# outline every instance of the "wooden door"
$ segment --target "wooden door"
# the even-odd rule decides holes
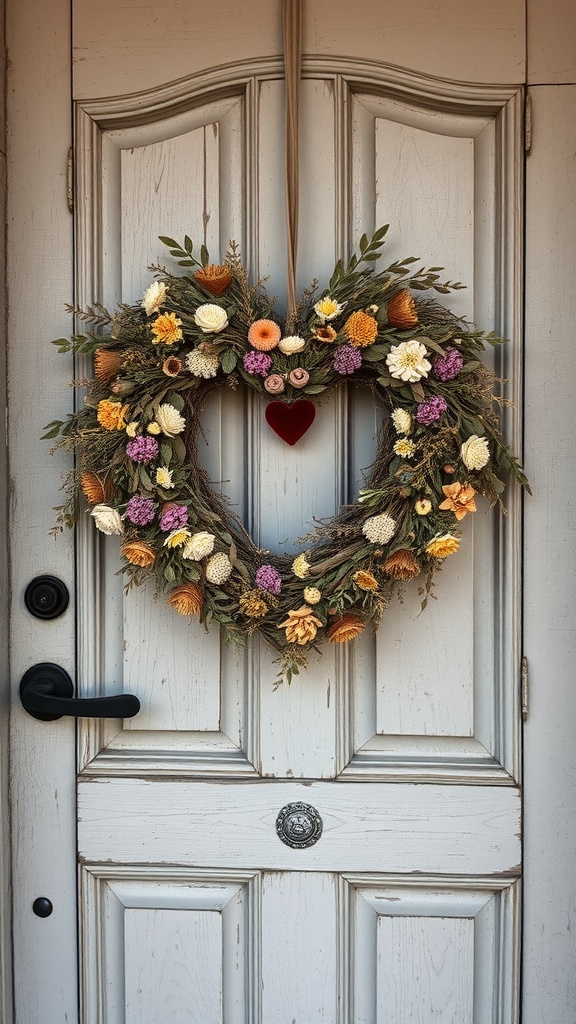
[[[468,1021],[507,1024],[517,1019],[519,831],[518,606],[518,495],[508,495],[509,516],[477,515],[458,560],[443,572],[437,597],[421,616],[415,590],[388,611],[378,633],[343,654],[324,653],[290,686],[275,687],[271,655],[253,643],[244,657],[230,650],[219,636],[179,619],[149,592],[122,593],[116,544],[81,524],[77,540],[77,685],[80,694],[135,691],[143,704],[138,717],[125,723],[81,721],[78,731],[78,811],[80,1018],[86,1024],[153,1022],[276,1024]],[[144,24],[140,51],[135,23],[79,2],[75,19],[75,302],[136,300],[150,279],[146,264],[165,260],[157,235],[192,235],[218,257],[233,236],[250,264],[282,297],[285,273],[283,210],[283,74],[277,27],[269,18],[263,56],[242,52],[230,33],[196,73],[181,74],[196,27],[177,3],[168,6],[160,36]],[[513,339],[498,372],[519,384],[519,295],[521,256],[521,94],[511,85],[466,85],[360,58],[359,27],[349,37],[350,56],[308,56],[303,63],[300,286],[325,275],[363,232],[391,222],[387,259],[416,254],[470,285],[452,307]],[[299,535],[355,492],[375,450],[378,413],[364,396],[341,394],[322,404],[313,431],[293,450],[264,428],[261,403],[237,393],[222,394],[207,412],[205,461],[213,480],[222,481],[252,534],[270,550]],[[67,797],[53,833],[62,868],[46,877],[33,824],[25,826],[38,857],[28,872],[38,886],[69,888],[73,830],[69,779],[56,783],[51,773],[71,769],[71,724],[31,723],[21,718],[18,725],[34,753],[34,799],[62,786]],[[22,382],[22,404],[33,402],[43,424],[66,404],[64,360],[51,357],[49,325],[34,336],[39,352],[14,345],[14,380]],[[50,1021],[71,1004],[69,973],[54,945],[71,916],[64,895],[50,919],[21,926],[16,942],[31,949],[51,993]],[[290,850],[275,835],[279,810],[294,800],[314,805],[323,819],[323,837],[310,849]],[[16,644],[21,662],[69,660],[71,623],[41,624],[42,656],[30,649],[21,606],[22,626]],[[58,462],[43,470],[41,490],[52,496],[26,512],[39,538],[47,532],[46,505],[57,504]],[[46,454],[32,430],[14,430],[15,455],[31,478]],[[18,995],[21,1021],[47,1020],[41,997],[22,982]],[[45,568],[70,576],[70,543],[63,537]],[[243,15],[242,38],[247,49],[262,27],[262,9]],[[50,402],[31,394],[31,369],[37,359]],[[20,580],[37,571],[17,532]],[[511,443],[520,435],[516,413],[505,423]],[[23,923],[27,914],[23,886],[16,898]]]

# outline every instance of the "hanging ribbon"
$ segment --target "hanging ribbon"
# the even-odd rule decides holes
[[[287,329],[295,319],[297,302],[296,295],[296,272],[298,232],[299,178],[299,106],[302,47],[302,0],[283,0],[283,40],[286,94],[285,118],[286,170],[287,255]]]

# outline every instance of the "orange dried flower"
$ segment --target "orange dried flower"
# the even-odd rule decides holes
[[[114,379],[120,369],[123,360],[120,352],[102,348],[97,348],[94,353],[94,372],[96,379],[102,383],[107,383]]]
[[[421,571],[421,565],[411,551],[407,549],[400,549],[388,556],[382,567],[384,572],[389,576],[397,580],[406,581],[417,577]]]
[[[316,328],[315,334],[315,338],[325,343],[332,343],[338,335],[335,329],[328,325],[323,325]]]
[[[377,337],[378,331],[378,322],[374,317],[361,310],[351,314],[346,321],[344,328],[350,342],[354,346],[359,348],[366,347],[374,343]]]
[[[126,426],[129,409],[129,405],[121,405],[120,403],[105,399],[98,402],[97,417],[98,421],[103,428],[110,431],[119,430],[124,430]]]
[[[210,264],[195,272],[195,276],[202,286],[215,297],[219,297],[228,287],[231,282],[233,275],[231,269],[226,265],[218,265]]]
[[[357,638],[364,630],[365,624],[359,616],[353,613],[346,613],[329,627],[326,633],[326,638],[333,643],[347,643]]]
[[[253,322],[248,333],[248,341],[254,348],[260,351],[268,351],[276,347],[281,338],[281,332],[280,328],[274,321],[267,319],[263,319]]]
[[[469,512],[473,512],[477,511],[474,499],[475,489],[469,484],[463,484],[457,482],[443,486],[442,489],[446,499],[438,506],[440,510],[448,510],[452,511],[459,522]]]
[[[450,534],[445,534],[434,538],[428,544],[426,548],[426,553],[432,557],[439,558],[445,558],[458,551],[460,544],[460,539]]]
[[[90,504],[98,504],[102,503],[107,504],[110,500],[114,490],[114,486],[111,480],[107,477],[102,478],[96,473],[92,471],[84,471],[81,476],[81,488],[87,500]]]
[[[204,599],[202,589],[197,585],[193,583],[187,583],[179,586],[171,591],[167,599],[167,603],[181,615],[195,615],[199,614],[202,608]]]
[[[361,589],[367,591],[374,591],[378,589],[378,583],[377,581],[371,572],[364,570],[359,570],[354,573],[352,577],[357,586]]]
[[[176,377],[183,370],[183,364],[181,360],[173,355],[163,361],[162,370],[164,374],[170,377]]]
[[[149,545],[142,541],[127,541],[121,548],[121,552],[128,562],[143,567],[147,567],[153,564],[156,556],[153,550]]]
[[[289,610],[288,617],[278,628],[286,628],[286,640],[290,643],[296,643],[301,646],[314,640],[318,628],[322,627],[322,623],[317,617],[313,615],[311,608],[307,605],[303,605],[297,610]]]
[[[415,301],[411,294],[407,290],[402,289],[393,296],[387,305],[387,319],[390,324],[401,329],[407,329],[414,326],[418,323],[418,316]]]

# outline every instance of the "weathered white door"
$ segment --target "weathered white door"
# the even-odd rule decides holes
[[[336,1024],[403,1024],[407,1021],[511,1024],[517,1019],[519,831],[518,495],[510,494],[506,521],[484,510],[467,531],[464,549],[442,575],[436,598],[420,617],[416,591],[388,611],[377,634],[344,654],[324,653],[290,686],[275,687],[272,657],[253,643],[245,657],[177,616],[146,591],[123,595],[115,540],[97,538],[87,522],[78,529],[76,565],[76,676],[79,695],[134,691],[143,707],[133,720],[77,723],[80,1019],[85,1024]],[[271,291],[284,294],[283,76],[276,8],[263,4],[218,22],[173,0],[153,25],[137,18],[137,5],[75,4],[75,302],[136,300],[150,279],[146,265],[166,260],[157,235],[192,236],[218,258],[234,237],[255,274],[269,275]],[[497,371],[519,382],[521,236],[521,103],[507,57],[472,86],[463,67],[440,79],[424,58],[413,72],[376,61],[365,36],[369,22],[358,13],[335,49],[311,39],[303,65],[299,284],[324,276],[362,233],[390,222],[389,261],[412,253],[470,285],[451,306],[513,339]],[[72,668],[72,614],[52,623],[32,621],[20,598],[27,581],[41,570],[72,580],[71,539],[47,540],[63,462],[37,440],[43,424],[66,410],[73,371],[48,343],[71,328],[59,309],[72,295],[72,244],[63,206],[45,210],[55,185],[47,169],[57,158],[39,112],[46,26],[38,3],[28,0],[12,13],[14,40],[34,51],[29,83],[19,84],[14,115],[32,118],[41,139],[39,164],[23,139],[13,158],[29,188],[29,203],[15,195],[13,217],[27,261],[44,256],[21,285],[14,267],[12,386],[15,495],[22,518],[15,520],[15,666],[48,660]],[[206,462],[262,545],[278,551],[355,491],[374,452],[378,413],[364,397],[342,394],[322,404],[313,430],[292,450],[267,431],[259,402],[232,392],[220,395],[206,416]],[[25,848],[15,899],[18,1024],[74,1020],[72,722],[38,723],[15,711],[15,733],[27,765],[15,765],[15,813]],[[325,827],[317,845],[296,851],[280,843],[274,826],[280,808],[295,800],[315,806]],[[53,915],[35,919],[29,906],[39,894],[51,898]],[[65,103],[64,48],[52,68]],[[69,16],[64,4],[52,15],[61,34]],[[513,414],[505,425],[512,444],[520,434]],[[378,4],[369,16],[385,29]]]

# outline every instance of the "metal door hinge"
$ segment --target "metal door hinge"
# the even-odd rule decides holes
[[[530,154],[532,146],[533,125],[532,106],[532,102],[531,95],[527,92],[525,97],[524,120],[524,135],[525,151],[526,155]]]
[[[67,157],[67,170],[66,174],[67,190],[67,203],[70,214],[74,212],[74,153],[72,145],[68,150]]]
[[[528,714],[528,665],[527,658],[523,655],[521,662],[521,705],[522,719],[526,721]]]

